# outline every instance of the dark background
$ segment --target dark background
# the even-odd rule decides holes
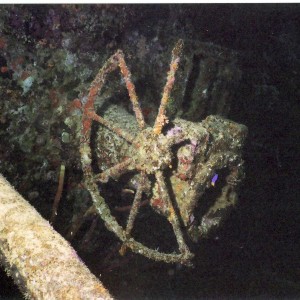
[[[238,62],[242,75],[228,118],[248,126],[249,133],[244,152],[246,177],[240,192],[239,204],[214,238],[202,241],[192,249],[196,255],[193,269],[150,262],[142,258],[135,258],[117,267],[102,273],[101,280],[111,293],[118,299],[198,299],[202,297],[235,298],[255,297],[270,298],[300,298],[300,243],[299,239],[300,221],[299,177],[300,123],[300,91],[299,87],[300,57],[300,6],[296,4],[254,4],[250,5],[232,4],[200,4],[196,5],[154,5],[96,6],[73,6],[74,12],[64,6],[36,5],[24,6],[1,6],[2,39],[14,39],[32,49],[35,43],[46,36],[56,48],[60,48],[61,32],[49,29],[50,25],[45,21],[59,13],[62,21],[80,12],[92,18],[97,17],[98,30],[102,32],[102,39],[98,46],[91,41],[82,43],[83,51],[91,51],[92,43],[96,48],[114,42],[113,48],[119,48],[139,34],[149,39],[156,36],[167,41],[173,37],[194,41],[210,42],[236,51],[239,55]],[[23,299],[18,294],[11,280],[7,278],[4,272],[0,270],[0,299]],[[14,165],[13,156],[6,157],[3,153],[8,150],[2,145],[0,172],[6,175],[11,182],[16,183],[18,170],[6,168],[8,164]],[[75,33],[89,31],[76,23],[75,19],[61,24],[60,30]],[[109,18],[115,18],[116,26],[109,31],[101,21],[111,22]],[[6,130],[8,125],[1,123],[2,139],[9,138]],[[13,86],[12,73],[2,74],[2,87],[5,80],[11,80]],[[2,57],[4,66],[7,53],[3,53]],[[24,36],[30,37],[30,42],[24,42]],[[89,266],[96,273],[97,267]],[[25,189],[20,191],[27,195]],[[90,259],[86,256],[87,265]]]

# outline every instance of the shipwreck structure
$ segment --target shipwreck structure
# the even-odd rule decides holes
[[[76,101],[82,103],[82,122],[80,150],[85,185],[92,197],[94,207],[104,221],[107,228],[116,234],[123,243],[120,252],[124,253],[126,248],[152,259],[168,262],[178,262],[189,265],[193,256],[185,240],[185,230],[194,242],[206,235],[223,220],[229,209],[234,206],[237,200],[237,189],[244,176],[242,153],[242,147],[247,134],[247,127],[218,116],[209,116],[199,124],[181,119],[168,120],[167,109],[177,70],[184,41],[179,40],[173,49],[170,66],[157,115],[153,127],[147,125],[131,78],[131,74],[126,64],[123,52],[119,50],[107,60],[92,82],[88,95],[84,101],[77,99]],[[132,234],[134,223],[143,199],[148,199],[150,204],[156,212],[164,216],[172,226],[178,245],[178,253],[164,253],[146,246],[137,241]],[[127,89],[135,117],[112,105],[106,112],[106,117],[97,113],[97,98],[106,81],[107,74],[119,68]],[[134,195],[126,226],[123,228],[112,214],[106,199],[100,192],[98,184],[104,184],[111,180],[116,182],[127,174],[127,186],[131,187]],[[203,212],[196,212],[198,204],[207,200],[203,196],[206,190],[216,185],[220,186],[219,194]],[[96,137],[91,138],[93,120],[102,125]],[[96,152],[100,172],[94,173],[95,156]],[[135,130],[132,124],[135,118],[137,125]],[[96,145],[97,150],[93,151],[91,145]]]

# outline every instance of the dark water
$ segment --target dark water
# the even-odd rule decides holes
[[[138,38],[145,37],[146,43],[154,39],[165,41],[178,37],[186,40],[207,42],[234,50],[238,53],[238,65],[243,74],[233,97],[228,118],[248,126],[249,134],[244,150],[246,177],[240,191],[239,203],[228,219],[213,238],[201,241],[191,249],[196,254],[193,268],[156,263],[135,256],[118,264],[110,270],[96,266],[94,257],[82,251],[82,257],[93,272],[102,274],[100,279],[116,299],[188,299],[211,298],[300,298],[300,241],[299,237],[300,225],[299,177],[300,125],[300,10],[299,4],[237,5],[200,5],[142,5],[124,6],[123,16],[119,6],[110,6],[103,14],[94,31],[102,31],[99,47],[113,43],[112,49],[128,44]],[[34,58],[36,41],[46,38],[59,48],[62,41],[61,31],[68,32],[70,36],[83,33],[80,21],[66,19],[75,14],[68,14],[63,6],[17,6],[0,6],[2,19],[2,36],[9,41],[11,35],[17,32],[19,41],[29,47]],[[10,279],[1,271],[0,299],[22,299]],[[100,8],[93,10],[77,6],[73,8],[83,19],[89,11],[89,17],[100,17]],[[92,36],[83,36],[84,40],[80,46],[82,53],[93,51],[94,41]],[[55,16],[59,13],[60,25],[54,31]],[[12,74],[2,72],[2,80],[11,80]],[[21,34],[32,37],[31,43],[25,44]],[[107,241],[115,238],[109,234],[105,233]],[[39,208],[42,212],[52,206],[48,203],[46,207]],[[106,29],[104,21],[115,26]],[[6,126],[1,125],[1,139]],[[109,23],[111,17],[116,18],[116,23]],[[4,60],[10,56],[6,53],[1,56]]]

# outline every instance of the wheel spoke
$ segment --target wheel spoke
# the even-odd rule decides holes
[[[181,228],[179,219],[176,213],[173,205],[169,196],[165,182],[162,172],[163,171],[157,171],[155,174],[158,185],[162,196],[162,200],[166,203],[168,208],[169,208],[169,214],[168,219],[171,224],[173,228],[173,230],[177,240],[180,252],[185,253],[189,253],[190,252],[184,240]]]
[[[167,122],[168,124],[168,120],[165,114],[166,108],[167,105],[169,100],[171,91],[173,87],[175,80],[175,74],[177,70],[183,45],[183,41],[179,40],[175,46],[172,52],[172,59],[170,65],[170,69],[168,73],[167,80],[163,91],[163,95],[161,101],[157,117],[154,125],[153,130],[155,134],[160,134],[163,127]]]
[[[145,123],[143,114],[139,104],[138,98],[135,91],[135,87],[131,79],[131,73],[128,68],[125,61],[123,52],[120,49],[117,53],[118,57],[119,65],[121,72],[121,73],[124,78],[129,95],[130,100],[133,106],[133,110],[135,114],[137,121],[139,125],[140,129],[142,129],[145,127]]]
[[[138,186],[130,212],[126,228],[126,236],[130,236],[132,228],[133,228],[134,222],[139,209],[142,196],[142,194],[145,188],[146,176],[144,173],[141,173],[138,180]]]
[[[92,111],[93,112],[89,112],[88,115],[91,119],[98,122],[106,127],[110,130],[115,133],[120,137],[126,140],[127,142],[132,143],[133,143],[134,139],[134,137],[129,134],[122,129],[115,126],[105,119],[94,112]]]
[[[128,158],[122,162],[117,164],[110,168],[105,170],[102,172],[94,176],[94,180],[104,183],[108,182],[109,178],[112,178],[116,180],[123,174],[127,172],[128,170],[129,165],[132,163],[132,159]]]

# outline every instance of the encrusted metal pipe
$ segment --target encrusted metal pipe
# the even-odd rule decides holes
[[[0,262],[4,267],[8,275],[10,275],[23,293],[26,299],[112,299],[109,293],[102,284],[87,268],[67,241],[62,238],[51,226],[9,183],[1,174],[0,176]]]

